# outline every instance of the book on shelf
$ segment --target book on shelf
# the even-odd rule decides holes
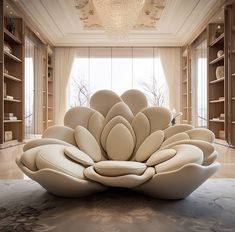
[[[15,98],[13,96],[7,95],[6,94],[6,99],[13,100]]]
[[[5,98],[7,96],[6,91],[7,93],[7,85],[4,81],[4,92],[3,93]]]
[[[17,118],[16,116],[11,116],[7,117],[4,117],[4,120],[10,120],[14,121],[18,119]]]
[[[2,144],[0,144],[0,149],[6,148],[12,146],[14,146],[18,144],[18,140],[12,140],[5,142]]]
[[[14,113],[4,113],[4,116],[7,117],[14,117]]]

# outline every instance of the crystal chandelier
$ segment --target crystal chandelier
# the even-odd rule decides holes
[[[93,0],[93,3],[96,10],[102,22],[104,28],[110,37],[114,39],[122,39],[127,38],[128,32],[132,29],[136,22],[138,18],[139,14],[143,7],[145,2],[145,0]]]

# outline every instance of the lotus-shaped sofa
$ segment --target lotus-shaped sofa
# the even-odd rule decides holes
[[[64,126],[52,126],[43,133],[42,139],[32,140],[25,145],[23,154],[16,162],[23,172],[53,194],[66,197],[79,197],[102,191],[110,187],[122,187],[131,189],[154,197],[166,199],[181,199],[186,197],[190,194],[208,178],[218,170],[219,163],[215,162],[218,155],[213,146],[214,134],[206,129],[198,129],[186,124],[171,125],[172,115],[168,109],[161,107],[147,107],[147,101],[145,95],[137,90],[129,90],[120,96],[109,90],[102,90],[95,93],[91,98],[89,107],[76,107],[69,110],[64,117]]]

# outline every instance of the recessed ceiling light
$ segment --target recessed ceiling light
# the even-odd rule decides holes
[[[11,12],[10,10],[10,14],[13,14],[12,10]]]
[[[220,17],[217,19],[221,20],[223,18]]]
[[[10,6],[6,5],[6,9],[7,8]]]

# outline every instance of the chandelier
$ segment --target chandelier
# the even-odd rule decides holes
[[[136,22],[138,18],[139,14],[143,7],[145,2],[145,0],[93,0],[93,3],[96,10],[102,22],[104,28],[110,37],[114,39],[122,39],[127,38],[128,34],[128,32],[132,29]]]

